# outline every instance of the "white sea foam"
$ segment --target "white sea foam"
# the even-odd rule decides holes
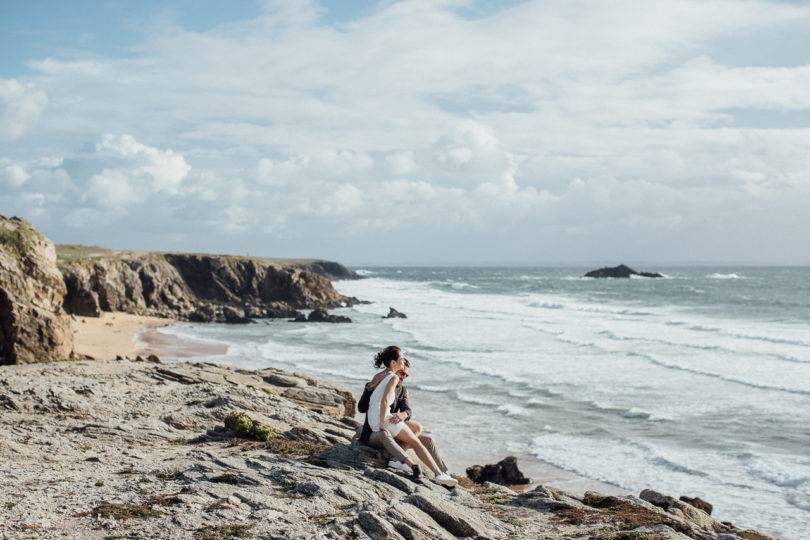
[[[503,413],[507,416],[513,417],[514,416],[528,416],[531,412],[527,409],[516,405],[508,404],[504,404],[499,406],[496,410]]]
[[[554,303],[544,302],[545,303],[537,302],[526,303],[528,307],[538,308],[551,309],[563,309],[566,307],[562,304],[558,303]]]
[[[533,397],[534,398],[529,398],[526,402],[527,407],[539,407],[537,408],[547,407],[548,405],[547,401],[541,398]]]
[[[720,273],[713,273],[706,276],[707,279],[743,279],[741,276],[735,273],[730,273],[726,274]]]
[[[490,406],[494,406],[498,405],[498,402],[478,395],[472,395],[468,393],[462,392],[457,392],[456,397],[461,401],[468,403]]]
[[[623,413],[623,418],[634,419],[650,419],[651,417],[650,413],[635,408],[631,408]]]
[[[419,384],[417,385],[411,385],[421,390],[429,392],[437,392],[441,393],[448,392],[454,389],[452,386],[446,385],[448,386],[436,385]]]
[[[754,476],[781,487],[797,488],[806,486],[808,495],[810,493],[810,476],[806,475],[797,475],[795,471],[795,466],[781,463],[775,458],[769,458],[749,453],[740,454],[740,458],[748,472]]]

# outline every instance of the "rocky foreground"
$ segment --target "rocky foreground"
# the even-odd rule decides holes
[[[109,361],[82,361],[0,366],[0,538],[363,538],[578,538],[655,540],[677,538],[729,540],[769,538],[757,532],[721,523],[692,505],[646,490],[641,498],[603,496],[589,491],[582,499],[543,485],[522,493],[494,484],[475,485],[467,481],[450,491],[429,481],[414,483],[402,474],[384,468],[386,460],[375,451],[352,440],[355,433],[354,398],[348,392],[308,377],[275,370],[248,371],[210,364],[165,364],[155,362]],[[253,421],[262,441],[241,437],[224,424],[234,411]]]

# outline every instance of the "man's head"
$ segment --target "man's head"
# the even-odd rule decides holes
[[[399,380],[397,386],[402,386],[405,380],[409,375],[410,361],[406,358],[404,358],[404,363],[401,369],[397,371],[397,375]]]

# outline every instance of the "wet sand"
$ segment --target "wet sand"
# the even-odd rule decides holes
[[[136,338],[139,354],[155,354],[162,358],[182,360],[191,359],[198,357],[224,355],[227,351],[227,346],[218,344],[188,340],[175,335],[159,332],[157,326],[144,326],[138,331]],[[185,324],[179,323],[173,321],[173,324]]]
[[[74,350],[77,354],[86,355],[96,360],[114,359],[118,356],[124,357],[142,354],[141,348],[138,338],[139,333],[147,329],[153,329],[174,324],[173,320],[154,317],[134,315],[120,312],[102,312],[100,317],[73,317],[74,339]]]

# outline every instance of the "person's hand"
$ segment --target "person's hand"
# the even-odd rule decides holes
[[[401,422],[406,416],[404,413],[400,412],[391,415],[390,419],[390,423],[392,424],[396,424]]]

